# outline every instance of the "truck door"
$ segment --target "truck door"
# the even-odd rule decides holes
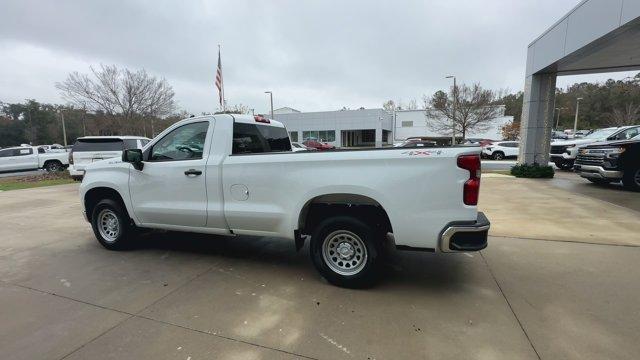
[[[14,148],[12,156],[10,157],[9,168],[8,170],[19,170],[38,169],[38,154],[34,152],[34,149],[30,147]]]
[[[145,154],[145,159],[143,168],[140,172],[132,167],[130,171],[130,191],[134,213],[141,223],[182,226],[201,227],[206,226],[207,214],[207,197],[205,175],[205,166],[207,161],[210,140],[213,129],[213,121],[205,120],[185,124],[174,129],[152,144]]]

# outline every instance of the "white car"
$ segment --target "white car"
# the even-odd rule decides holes
[[[640,134],[640,125],[631,125],[633,126],[614,127],[599,129],[581,138],[553,142],[550,147],[550,161],[555,163],[558,168],[565,170],[569,170],[573,168],[574,162],[578,154],[579,149],[588,145],[603,141],[628,140]]]
[[[234,236],[239,235],[270,236],[288,239],[299,249],[310,235],[310,255],[318,271],[331,283],[348,287],[371,286],[380,270],[383,247],[392,240],[399,249],[448,252],[477,251],[486,247],[489,222],[477,208],[480,180],[480,148],[463,146],[413,149],[401,148],[299,152],[292,152],[287,130],[281,123],[258,116],[220,114],[186,119],[167,128],[143,149],[125,149],[122,159],[108,159],[88,165],[80,189],[80,197],[86,219],[90,222],[97,240],[107,249],[121,249],[134,239],[135,227],[172,230]]]
[[[490,145],[485,146],[482,151],[484,155],[495,160],[502,160],[506,158],[510,158],[517,157],[519,153],[519,143],[515,141],[503,141],[499,142],[495,142]]]
[[[50,172],[63,170],[68,164],[68,158],[66,152],[40,152],[39,148],[30,146],[19,146],[0,150],[0,172],[21,171],[27,170],[44,169]]]
[[[83,178],[85,169],[88,164],[105,159],[121,157],[124,149],[133,148],[141,149],[151,140],[147,138],[135,136],[85,136],[77,139],[68,156],[69,172],[73,179],[79,180]]]

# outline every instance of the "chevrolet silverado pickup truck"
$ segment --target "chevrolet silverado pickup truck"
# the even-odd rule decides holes
[[[62,171],[68,164],[68,156],[66,152],[47,152],[43,149],[37,147],[27,146],[19,146],[0,150],[0,172],[7,172],[43,169],[49,172]]]
[[[161,229],[235,236],[242,235],[279,237],[290,240],[298,251],[308,238],[312,262],[323,277],[333,284],[346,287],[362,287],[372,285],[379,274],[383,245],[393,241],[398,249],[448,252],[477,251],[486,247],[489,222],[477,209],[480,180],[480,148],[463,146],[421,149],[398,148],[293,152],[286,128],[279,122],[258,116],[220,114],[186,119],[169,127],[143,148],[124,150],[122,159],[107,159],[87,165],[79,192],[85,216],[99,242],[108,249],[125,249],[139,228]]]
[[[550,150],[550,161],[555,163],[558,168],[564,170],[570,170],[572,169],[580,148],[592,144],[604,141],[626,140],[635,137],[640,131],[640,125],[633,125],[629,126],[614,127],[599,129],[581,138],[577,138],[563,141],[558,141],[551,143]]]
[[[580,149],[574,165],[574,170],[582,177],[596,184],[604,184],[612,182],[622,181],[624,186],[629,189],[635,191],[640,191],[640,134],[632,139],[624,141],[614,141],[601,143],[590,145]]]

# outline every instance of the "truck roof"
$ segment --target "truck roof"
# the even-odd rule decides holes
[[[143,136],[128,136],[124,135],[126,136],[88,136],[78,137],[77,140],[90,139],[123,139],[121,140],[128,139],[149,139]]]
[[[262,115],[231,114],[216,114],[212,116],[219,119],[227,116],[232,120],[238,123],[257,124],[266,126],[270,126],[284,128],[285,126],[280,122],[266,117]],[[200,119],[207,119],[212,115],[202,115],[181,120],[180,122],[190,121]]]

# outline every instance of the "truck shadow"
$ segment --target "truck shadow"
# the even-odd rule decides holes
[[[283,268],[285,273],[297,278],[301,275],[321,282],[325,282],[316,271],[309,256],[308,242],[300,251],[296,251],[294,245],[290,240],[270,237],[259,237],[243,236],[231,237],[190,233],[151,231],[140,236],[131,250],[135,251],[156,250],[173,251],[185,254],[230,260],[240,265],[264,265],[265,271],[269,271],[275,266]],[[400,251],[393,249],[386,249],[384,257],[383,271],[376,288],[399,288],[414,287],[430,289],[454,290],[465,287],[467,282],[473,281],[477,273],[473,268],[477,266],[484,267],[479,254],[470,255],[458,254],[441,254],[420,252]]]

